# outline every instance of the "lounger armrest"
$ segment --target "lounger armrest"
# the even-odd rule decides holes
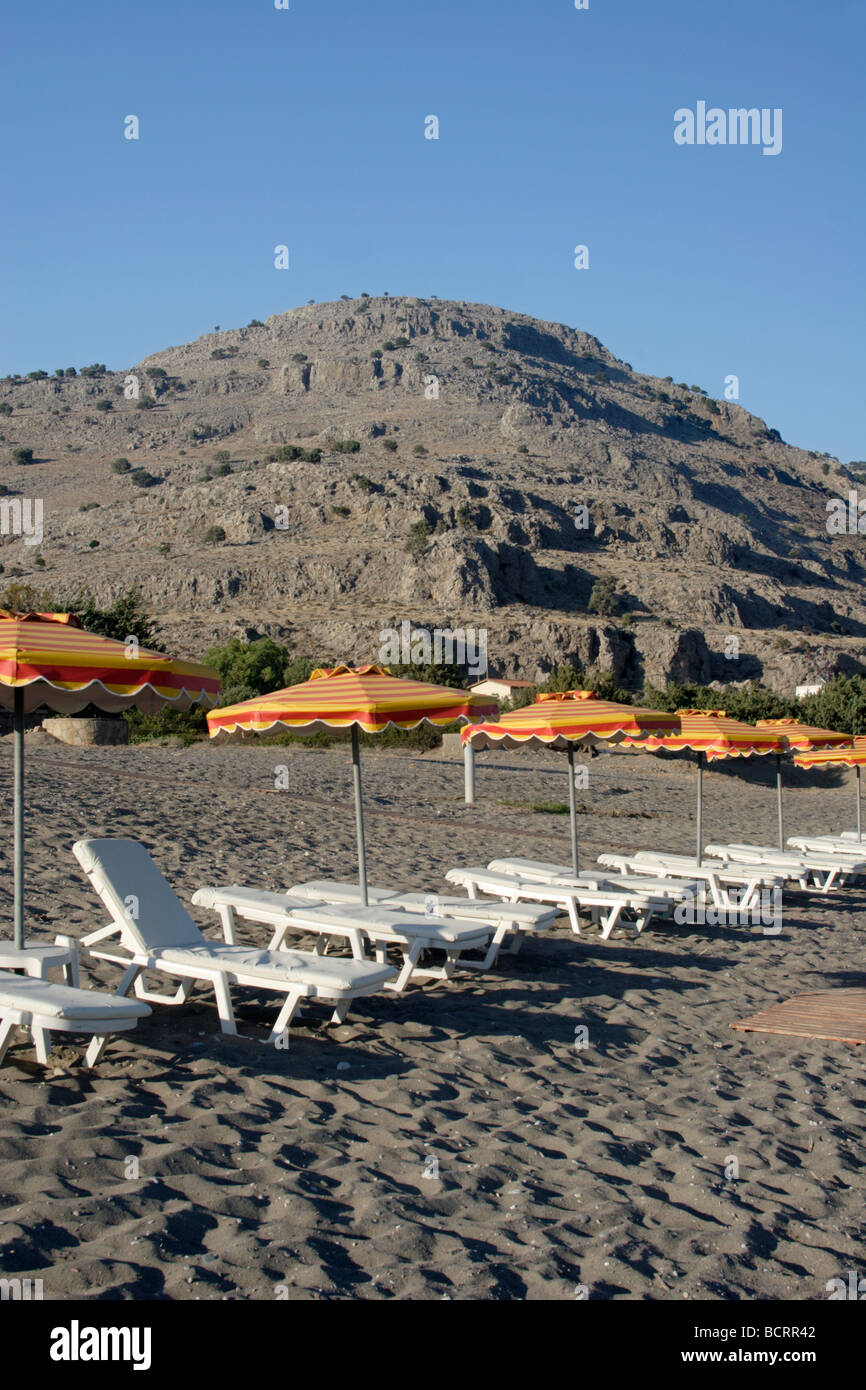
[[[122,936],[123,928],[119,923],[111,923],[87,934],[80,938],[80,945],[89,951],[91,946],[101,941],[106,940],[114,936]]]

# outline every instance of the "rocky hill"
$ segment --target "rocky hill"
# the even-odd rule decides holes
[[[43,498],[43,544],[0,536],[2,580],[25,579],[62,596],[86,586],[102,604],[131,584],[140,585],[170,647],[196,655],[213,639],[268,634],[290,642],[299,654],[360,661],[378,657],[382,632],[407,620],[422,627],[486,629],[491,671],[534,680],[560,662],[611,672],[620,683],[762,679],[784,690],[833,671],[866,670],[866,543],[861,535],[827,535],[827,500],[847,494],[850,482],[835,460],[786,445],[777,432],[736,404],[709,399],[700,389],[638,374],[587,333],[483,305],[417,299],[365,298],[308,306],[159,352],[126,371],[7,378],[0,383],[4,500]],[[33,462],[15,461],[19,449],[33,449]]]

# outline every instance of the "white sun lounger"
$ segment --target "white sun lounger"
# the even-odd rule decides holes
[[[534,881],[492,871],[483,867],[454,868],[445,875],[448,881],[466,888],[470,898],[477,899],[479,891],[512,902],[524,900],[552,903],[568,915],[574,933],[580,935],[579,908],[589,912],[593,922],[601,927],[602,938],[607,939],[624,914],[629,913],[638,935],[654,915],[666,911],[666,902],[662,894],[650,895],[632,890],[594,889]]]
[[[711,861],[704,860],[700,865],[687,856],[640,851],[632,855],[609,853],[598,856],[599,863],[616,869],[623,874],[642,874],[663,879],[682,876],[694,881],[705,882],[716,907],[730,908],[735,905],[744,910],[759,901],[762,888],[781,888],[783,880],[762,864],[730,866],[719,860]]]
[[[785,878],[798,883],[804,889],[813,887],[824,894],[857,878],[866,872],[866,860],[806,851],[782,851],[769,847],[733,843],[707,846],[707,853],[735,864],[761,864]]]
[[[854,838],[844,838],[844,836],[796,836],[788,838],[787,844],[791,849],[827,854],[844,859],[855,860],[866,859],[866,838],[862,843],[858,843],[855,831]]]
[[[273,927],[269,950],[279,953],[289,932],[317,935],[316,954],[324,954],[329,938],[340,937],[350,945],[355,960],[367,961],[366,946],[369,941],[380,964],[387,964],[387,949],[396,947],[402,955],[402,966],[396,979],[383,987],[401,993],[411,979],[450,978],[466,951],[486,951],[492,927],[485,923],[429,918],[419,913],[377,905],[365,907],[349,903],[304,902],[296,896],[234,886],[224,888],[206,887],[195,892],[192,903],[216,910],[234,934],[234,914]],[[439,967],[420,963],[425,952],[443,951],[445,962]]]
[[[334,1004],[333,1020],[342,1022],[356,998],[375,993],[396,974],[388,965],[344,959],[326,959],[310,952],[271,952],[207,941],[141,843],[129,840],[95,839],[76,842],[72,850],[112,919],[111,924],[81,938],[91,955],[126,967],[117,992],[122,997],[133,986],[138,998],[165,1004],[183,1004],[196,980],[211,984],[215,994],[223,1033],[237,1033],[230,991],[231,984],[271,990],[285,996],[269,1040],[281,1039],[302,999],[322,999]],[[181,980],[175,996],[148,993],[140,976],[146,969]],[[118,934],[126,955],[107,950],[97,944]]]
[[[518,954],[524,934],[545,930],[554,925],[557,912],[555,907],[540,903],[518,903],[488,900],[474,902],[466,898],[435,893],[403,892],[390,887],[370,887],[367,892],[370,902],[424,913],[425,917],[454,918],[488,924],[494,932],[484,961],[468,961],[464,963],[468,968],[487,969],[500,953]],[[316,880],[293,885],[289,891],[292,896],[337,903],[359,903],[360,894],[357,884],[330,880]]]
[[[487,866],[491,871],[508,874],[532,881],[598,890],[612,888],[619,890],[645,892],[655,897],[666,898],[670,913],[678,903],[695,899],[700,891],[697,882],[678,879],[663,879],[642,875],[619,875],[596,871],[583,871],[576,877],[569,865],[510,857],[491,861]]]
[[[150,1014],[151,1010],[145,1002],[123,999],[94,990],[87,990],[3,971],[0,975],[0,1065],[4,1060],[14,1029],[19,1026],[29,1032],[35,1046],[37,1061],[47,1064],[52,1032],[83,1033],[90,1036],[91,1041],[85,1054],[85,1066],[91,1067],[98,1063],[110,1034],[133,1029],[141,1018]]]

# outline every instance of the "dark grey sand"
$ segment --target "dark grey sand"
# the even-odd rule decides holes
[[[843,1044],[733,1033],[729,1023],[795,992],[865,983],[863,891],[833,895],[785,894],[785,931],[775,938],[752,928],[652,926],[638,941],[624,929],[605,944],[590,927],[578,940],[564,923],[491,972],[365,1000],[342,1027],[313,1007],[293,1026],[288,1052],[262,1045],[275,1010],[274,996],[235,991],[243,1038],[222,1038],[212,998],[201,990],[183,1009],[158,1009],[136,1032],[115,1038],[95,1073],[82,1071],[78,1046],[59,1046],[46,1074],[22,1035],[0,1072],[0,1275],[42,1278],[45,1298],[493,1298],[574,1299],[582,1286],[591,1298],[684,1299],[827,1298],[826,1281],[863,1266],[862,1051]],[[354,838],[347,751],[249,746],[77,750],[36,744],[28,750],[28,903],[31,940],[94,929],[105,917],[69,850],[75,838],[122,834],[144,840],[184,901],[202,883],[235,881],[276,888],[307,877],[354,875]],[[564,757],[488,754],[479,759],[479,804],[463,806],[461,766],[435,757],[372,752],[364,760],[370,881],[442,891],[446,869],[506,854],[567,859],[568,818],[528,812],[524,803],[565,799]],[[584,863],[606,848],[690,850],[694,833],[694,767],[656,759],[594,758],[582,822]],[[761,784],[724,773],[706,776],[706,838],[774,840],[776,801],[766,771]],[[853,824],[852,781],[789,774],[788,829],[818,832]],[[5,826],[0,903],[3,932],[11,933],[10,844]],[[113,987],[117,971],[86,968],[86,982]],[[0,744],[0,775],[10,787],[11,749]],[[289,767],[290,790],[273,790],[276,765]],[[588,1027],[588,1047],[573,1045],[579,1026]],[[194,914],[216,936],[215,918]]]

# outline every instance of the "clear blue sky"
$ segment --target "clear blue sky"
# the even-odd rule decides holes
[[[161,348],[305,303],[364,290],[488,302],[589,330],[634,368],[698,384],[720,397],[728,373],[740,377],[742,404],[768,420],[790,442],[853,459],[866,459],[864,331],[864,8],[862,0],[729,0],[724,4],[643,0],[593,0],[584,12],[568,0],[292,0],[289,10],[275,10],[273,0],[151,0],[145,5],[49,2],[8,11],[3,38],[3,276],[0,373],[102,362],[118,370]],[[676,146],[673,111],[701,101],[721,107],[783,108],[783,149],[775,158],[752,146]],[[291,247],[291,269],[275,270],[272,251],[279,242]],[[590,269],[573,269],[573,247],[590,246]],[[140,117],[139,141],[123,139],[123,120]],[[424,139],[424,117],[439,117],[440,140]]]

